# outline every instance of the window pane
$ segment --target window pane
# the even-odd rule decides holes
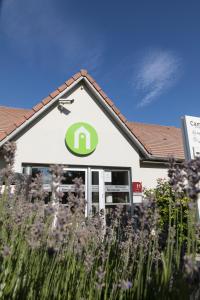
[[[106,199],[105,203],[106,205],[113,204],[123,203],[127,203],[131,202],[129,200],[129,192],[114,192],[110,193],[106,192]]]
[[[99,204],[93,204],[92,207],[92,214],[95,215],[95,214],[99,213]]]
[[[62,184],[74,184],[73,180],[76,178],[82,178],[83,182],[84,185],[85,183],[85,173],[84,171],[68,170],[69,171],[65,171],[63,175],[64,179],[62,180]]]
[[[99,172],[95,171],[92,171],[92,185],[99,185]]]
[[[92,203],[99,203],[99,192],[92,192]]]
[[[69,191],[71,192],[65,192],[64,191],[63,196],[61,200],[61,203],[64,204],[68,204],[70,200],[70,203],[73,204],[73,201],[75,205],[76,203],[76,201],[74,201],[77,196],[77,193],[75,192]],[[83,193],[83,198],[85,198],[85,193]]]
[[[92,171],[92,203],[99,203],[99,172],[97,171]]]
[[[109,185],[128,185],[129,183],[128,175],[128,171],[111,171],[111,182],[107,182],[104,184]]]
[[[99,211],[99,172],[97,171],[92,171],[92,214],[94,215],[98,213]]]
[[[38,175],[42,175],[42,180],[43,184],[50,184],[52,180],[52,176],[49,171],[49,168],[47,167],[32,167],[32,177],[34,178]]]

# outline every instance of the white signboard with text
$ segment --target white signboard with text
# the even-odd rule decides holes
[[[182,128],[183,136],[184,148],[185,156],[187,160],[195,159],[195,158],[200,156],[200,118],[198,117],[188,116],[184,116],[182,119]],[[200,197],[199,195],[197,205],[198,203],[198,207],[199,219],[200,217]]]
[[[196,157],[200,156],[200,118],[196,117],[188,116],[184,116],[182,119],[182,124],[184,141],[185,155],[187,160],[193,159]]]

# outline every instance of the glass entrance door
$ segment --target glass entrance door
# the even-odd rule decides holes
[[[119,207],[121,210],[126,211],[130,211],[131,206],[130,181],[130,175],[129,170],[117,170],[113,169],[113,170],[106,171],[111,174],[108,177],[109,181],[105,182],[105,204],[106,214],[110,214],[112,212],[113,208]]]
[[[88,208],[90,208],[88,212],[90,214],[94,214],[99,213],[102,209],[106,214],[110,214],[117,206],[121,208],[126,211],[131,211],[131,200],[130,177],[130,170],[118,170],[112,169],[114,170],[98,169],[91,169],[88,190],[89,188]]]

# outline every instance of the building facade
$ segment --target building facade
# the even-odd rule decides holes
[[[167,178],[168,159],[171,155],[179,162],[184,161],[184,155],[181,132],[179,128],[128,122],[91,76],[85,70],[81,70],[33,108],[29,110],[0,107],[0,148],[7,141],[15,141],[17,146],[14,170],[19,173],[23,172],[34,175],[38,172],[42,173],[44,177],[44,183],[48,190],[49,178],[48,167],[53,164],[62,164],[65,172],[62,188],[66,196],[70,189],[73,189],[73,178],[82,176],[85,193],[85,197],[88,201],[88,210],[97,210],[111,207],[117,204],[129,205],[132,201],[137,201],[137,197],[141,191],[141,186],[148,188],[156,187],[157,178]],[[4,159],[0,155],[0,169],[5,165]],[[135,193],[133,198],[133,189]]]

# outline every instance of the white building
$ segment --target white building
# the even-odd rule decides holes
[[[30,110],[0,107],[0,148],[7,141],[16,141],[17,149],[14,168],[16,172],[37,173],[38,170],[44,174],[44,178],[48,184],[48,166],[54,164],[63,164],[66,169],[63,184],[63,190],[67,191],[73,185],[72,178],[79,176],[83,178],[86,196],[89,203],[101,208],[112,206],[116,203],[130,203],[132,198],[132,183],[135,182],[134,187],[139,187],[139,182],[144,187],[150,188],[155,187],[157,178],[167,178],[167,164],[169,156],[174,156],[178,162],[184,161],[184,155],[181,131],[179,128],[130,122],[124,117],[91,76],[85,70],[81,70],[67,81],[55,91]],[[1,155],[0,160],[0,168],[4,167],[4,161]]]

